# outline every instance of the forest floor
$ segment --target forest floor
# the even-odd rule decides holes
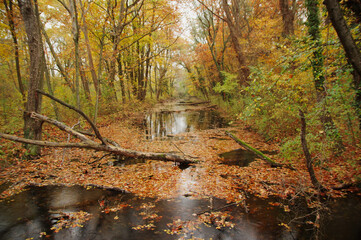
[[[171,162],[153,161],[142,161],[138,163],[128,164],[126,159],[123,165],[113,165],[114,159],[104,153],[91,150],[67,149],[56,149],[44,148],[42,158],[27,161],[20,158],[25,154],[20,144],[0,140],[2,147],[0,181],[0,198],[3,199],[22,191],[29,185],[61,185],[70,186],[77,185],[103,187],[111,189],[120,189],[134,193],[141,197],[153,197],[161,199],[174,198],[180,195],[184,195],[202,198],[212,196],[232,202],[242,201],[247,193],[264,198],[272,195],[284,198],[302,193],[314,194],[315,190],[312,186],[304,161],[303,156],[295,156],[291,164],[296,169],[295,171],[285,168],[273,168],[261,159],[257,159],[244,167],[223,164],[219,154],[241,148],[235,141],[225,135],[225,131],[229,131],[252,146],[264,152],[276,152],[280,150],[276,144],[266,143],[263,138],[241,122],[236,120],[230,127],[195,131],[179,134],[170,141],[146,140],[144,131],[141,127],[145,112],[123,112],[104,117],[98,125],[102,135],[116,141],[124,148],[142,151],[184,154],[194,157],[198,161],[195,165],[183,170]],[[315,167],[316,175],[331,197],[344,196],[345,191],[331,189],[346,183],[355,183],[360,174],[355,166],[360,163],[361,150],[347,145],[345,153],[341,156],[330,159],[319,166]],[[50,126],[45,126],[44,135],[48,140],[67,141],[67,135]],[[284,162],[276,155],[267,155],[277,162]],[[356,187],[346,191],[359,191]]]

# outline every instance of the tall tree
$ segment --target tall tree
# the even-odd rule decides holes
[[[296,0],[291,0],[291,2],[288,0],[279,0],[279,4],[282,17],[283,25],[283,29],[282,34],[283,36],[287,36],[294,35],[294,24],[296,5]]]
[[[100,93],[99,85],[99,81],[97,77],[93,60],[92,52],[89,39],[88,26],[86,20],[86,15],[90,6],[90,4],[88,4],[88,8],[86,10],[85,8],[85,4],[80,0],[79,2],[81,7],[82,15],[82,30],[84,34],[84,36],[87,52],[88,59],[88,63],[90,68],[91,75],[95,90],[95,91]]]
[[[27,101],[26,106],[26,111],[24,114],[24,134],[25,138],[37,140],[41,140],[42,126],[42,122],[34,119],[30,117],[30,112],[41,113],[41,97],[36,90],[42,88],[44,71],[43,56],[43,47],[40,28],[38,19],[37,0],[18,0],[18,2],[25,27],[29,49],[30,59],[30,64],[29,71],[30,69]],[[26,145],[26,147],[29,151],[31,155],[40,155],[40,147],[33,145]]]
[[[19,89],[23,99],[24,102],[25,100],[25,90],[21,75],[21,71],[20,67],[18,39],[17,38],[14,20],[13,4],[12,0],[3,0],[6,11],[6,14],[8,19],[10,30],[12,37],[14,45],[14,51],[16,68],[16,72],[18,81]]]
[[[354,69],[354,86],[356,91],[355,104],[359,120],[359,128],[361,131],[361,54],[360,50],[356,44],[351,33],[345,20],[341,9],[338,0],[325,0],[324,3],[326,5],[333,27],[334,27],[346,53],[347,58],[350,63]],[[359,9],[361,9],[361,3],[359,3]]]
[[[322,123],[324,130],[326,134],[334,143],[334,150],[337,152],[341,151],[343,148],[342,140],[335,125],[333,121],[330,113],[326,107],[326,97],[327,93],[324,85],[325,81],[324,70],[324,63],[323,48],[322,44],[320,28],[319,5],[319,0],[306,0],[307,14],[307,20],[308,32],[311,38],[313,45],[313,56],[310,61],[312,66],[313,72],[314,83],[316,91],[318,104],[321,104],[321,108],[320,119]]]
[[[71,16],[72,20],[72,30],[73,38],[75,49],[75,67],[76,73],[75,78],[76,98],[77,107],[80,109],[80,85],[79,81],[80,73],[80,63],[79,46],[80,34],[78,18],[78,13],[77,9],[76,0],[69,0],[69,12]]]
[[[250,71],[247,65],[246,58],[244,54],[243,55],[243,50],[241,45],[239,41],[242,37],[242,32],[243,28],[247,28],[248,26],[248,31],[250,31],[248,20],[245,14],[241,13],[242,8],[240,3],[244,1],[236,0],[231,0],[231,3],[228,3],[228,0],[222,0],[222,7],[225,13],[225,17],[224,19],[228,26],[230,31],[231,41],[234,48],[239,65],[239,72],[240,84],[245,84],[248,80],[249,74],[250,76]]]

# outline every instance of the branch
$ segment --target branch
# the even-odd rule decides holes
[[[300,134],[302,147],[306,161],[306,164],[311,181],[315,188],[319,189],[319,191],[323,192],[327,191],[326,190],[320,183],[317,179],[313,168],[312,162],[312,158],[307,145],[306,134],[306,122],[304,113],[300,108],[299,110],[299,114],[301,122],[301,132]]]
[[[60,100],[55,97],[40,90],[37,90],[37,92],[45,96],[46,96],[55,101],[70,109],[71,109],[78,113],[86,119],[91,126],[94,131],[94,132],[96,136],[102,143],[102,144],[106,145],[106,142],[101,135],[98,129],[89,117],[83,112],[77,108],[70,105]]]
[[[82,134],[74,130],[68,126],[54,119],[49,118],[43,115],[33,112],[30,114],[31,118],[38,119],[42,121],[44,121],[54,125],[59,128],[59,129],[64,131],[77,137],[81,140],[85,142],[92,141]]]
[[[292,170],[296,170],[291,166],[278,163],[275,162],[258,150],[252,147],[238,138],[233,134],[227,131],[226,130],[226,135],[228,135],[229,136],[239,144],[248,150],[256,154],[273,167],[284,167],[288,168]]]
[[[76,143],[63,143],[46,141],[34,140],[24,138],[2,133],[0,133],[0,137],[13,141],[41,146],[49,147],[68,148],[92,149],[94,150],[108,152],[112,153],[116,155],[120,155],[128,157],[148,159],[151,160],[157,160],[166,161],[177,162],[181,164],[191,164],[196,162],[189,157],[172,154],[164,153],[155,153],[143,152],[125,149],[119,147],[108,145],[103,145],[90,140],[88,142]]]
[[[220,16],[220,15],[216,13],[211,9],[204,3],[202,2],[204,1],[198,0],[196,1],[199,3],[204,7],[212,14],[218,18],[225,22],[227,22],[227,20]]]

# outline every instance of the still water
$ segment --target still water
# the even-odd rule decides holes
[[[227,120],[222,117],[219,112],[209,107],[210,105],[206,103],[195,104],[194,102],[175,102],[167,104],[163,104],[157,107],[147,114],[144,120],[144,126],[147,139],[159,139],[167,137],[173,137],[173,135],[200,130],[211,129],[224,127],[228,125]]]
[[[316,236],[320,239],[360,239],[361,233],[361,210],[360,197],[352,196],[344,199],[334,200],[328,203],[330,212],[320,212],[321,224],[320,228],[315,228],[305,223],[306,219],[296,222],[298,214],[308,215],[313,211],[306,208],[302,208],[300,204],[290,212],[284,212],[281,208],[269,205],[268,202],[276,199],[265,200],[250,196],[246,199],[247,212],[243,206],[232,205],[228,207],[225,201],[213,198],[207,199],[194,199],[184,196],[175,199],[155,201],[154,199],[141,198],[129,193],[97,189],[88,189],[78,186],[70,187],[53,186],[49,187],[30,187],[25,191],[0,203],[0,239],[8,240],[13,239],[178,239],[182,238],[187,239],[195,238],[204,239],[311,239]],[[220,209],[228,226],[224,227],[217,225],[216,221],[222,218],[214,218],[214,223],[200,221],[197,215],[211,209]],[[87,220],[77,225],[75,221],[63,214],[83,211],[90,215]],[[279,224],[291,222],[289,230]],[[70,223],[61,227],[61,219],[64,219]]]

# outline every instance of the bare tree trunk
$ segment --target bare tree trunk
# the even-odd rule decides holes
[[[308,31],[314,44],[313,51],[313,55],[311,59],[310,58],[312,69],[313,69],[314,83],[317,96],[317,101],[321,106],[320,120],[321,120],[324,130],[328,138],[332,141],[332,145],[333,151],[337,154],[341,153],[344,149],[341,137],[336,126],[333,121],[331,115],[326,106],[326,99],[327,93],[324,84],[325,84],[324,67],[324,60],[322,43],[321,38],[320,26],[319,7],[318,0],[306,0],[307,14],[308,12],[307,21]]]
[[[361,69],[361,52],[354,40],[347,24],[344,18],[338,0],[325,0],[324,3],[325,4],[331,20],[332,24],[336,31],[346,53],[348,60],[354,68],[354,86],[356,91],[355,104],[359,120],[359,128],[361,131]]]
[[[76,71],[75,82],[76,100],[77,106],[80,110],[80,86],[79,82],[80,70],[80,66],[79,45],[79,40],[80,36],[78,19],[78,15],[76,3],[76,0],[69,0],[69,12],[71,16],[72,20],[72,31],[74,44],[75,50],[75,65]]]
[[[93,59],[90,43],[88,35],[88,29],[85,17],[87,10],[84,9],[84,5],[81,0],[80,1],[82,13],[82,17],[83,29],[84,37],[86,45],[88,58],[88,63],[90,68],[92,79],[94,86],[96,92],[98,92],[99,84],[95,69]]]
[[[299,113],[301,121],[301,142],[302,146],[306,161],[306,165],[311,179],[312,184],[320,191],[325,191],[325,189],[319,182],[316,177],[313,167],[312,162],[312,158],[308,149],[306,138],[306,122],[304,114],[300,109],[299,112]]]
[[[25,89],[22,81],[20,65],[19,56],[19,48],[16,34],[14,21],[13,4],[12,0],[9,0],[9,6],[7,3],[8,0],[3,0],[5,7],[9,24],[11,34],[13,39],[14,47],[15,62],[16,66],[16,71],[19,89],[22,96],[24,103],[26,98],[25,93]]]
[[[123,68],[122,59],[120,54],[119,53],[117,58],[118,66],[118,75],[120,83],[122,98],[122,103],[126,103],[126,95],[124,79],[124,72]]]
[[[238,73],[240,80],[240,84],[242,85],[247,83],[250,73],[250,71],[246,63],[246,59],[243,53],[241,45],[239,42],[239,40],[242,36],[240,27],[241,28],[244,24],[243,24],[239,21],[240,19],[240,13],[234,11],[238,8],[234,7],[232,12],[231,9],[229,5],[227,0],[222,0],[222,6],[226,16],[225,20],[228,26],[230,31],[231,41],[233,46],[236,53],[237,60],[239,64],[239,69]],[[236,2],[238,1],[233,1],[233,4],[240,4]]]
[[[90,91],[89,82],[87,78],[86,73],[84,70],[84,68],[81,62],[80,63],[80,76],[85,94],[86,98],[91,105],[91,100]]]
[[[286,37],[292,35],[294,35],[294,22],[295,14],[296,0],[292,0],[291,5],[290,7],[289,0],[279,0],[279,3],[282,17],[283,25],[283,30],[282,35]]]
[[[26,111],[24,114],[24,134],[25,138],[37,140],[41,140],[42,126],[42,122],[34,119],[28,114],[30,112],[41,113],[41,97],[36,90],[42,88],[44,71],[43,56],[43,48],[41,36],[41,32],[38,19],[37,2],[33,4],[31,0],[18,0],[18,2],[24,23],[27,36],[30,56],[30,68],[28,91],[28,95],[26,105]],[[26,144],[26,147],[29,151],[31,155],[35,156],[40,155],[40,149],[38,146]]]
[[[44,63],[45,74],[46,82],[49,93],[54,96],[54,92],[52,87],[51,82],[49,70],[46,63],[45,53],[44,51],[43,57],[44,55],[43,65]],[[53,101],[53,106],[57,121],[61,121],[61,117],[59,113],[59,110],[56,104]]]

